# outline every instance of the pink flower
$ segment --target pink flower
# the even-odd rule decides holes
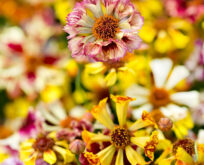
[[[172,16],[178,17],[187,18],[193,22],[200,18],[200,16],[204,14],[204,4],[203,0],[193,0],[189,1],[185,0],[165,0],[165,6],[169,14]]]
[[[71,50],[72,56],[76,58],[84,56],[97,61],[107,61],[112,60],[117,61],[126,55],[127,51],[131,52],[135,49],[139,48],[141,41],[138,35],[138,30],[142,27],[143,23],[143,19],[138,11],[136,11],[132,3],[128,0],[84,0],[80,3],[77,3],[75,7],[71,13],[67,17],[67,24],[63,29],[69,34],[68,39],[69,49]]]

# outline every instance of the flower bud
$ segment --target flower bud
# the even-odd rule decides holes
[[[171,129],[173,126],[173,125],[172,121],[168,118],[161,118],[158,123],[158,125],[159,129],[163,131],[164,132],[171,130]]]
[[[70,145],[69,148],[71,152],[78,155],[84,151],[85,147],[85,145],[83,141],[76,139],[78,140],[74,140]]]

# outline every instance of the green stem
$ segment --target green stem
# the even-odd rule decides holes
[[[77,165],[81,165],[79,161],[79,155],[75,155],[76,161],[77,161]]]

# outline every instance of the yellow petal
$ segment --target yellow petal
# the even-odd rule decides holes
[[[100,133],[98,134],[93,133],[86,130],[85,129],[82,133],[82,137],[83,141],[87,144],[88,147],[92,142],[102,142],[109,141],[111,140],[109,136],[104,135]]]
[[[95,63],[91,63],[86,65],[85,68],[85,72],[89,73],[90,74],[97,74],[105,70],[105,67],[102,62],[97,62]]]
[[[138,152],[134,150],[131,146],[127,146],[125,149],[127,158],[128,160],[131,164],[131,165],[142,164],[142,165],[147,164],[144,159],[141,155],[137,153]]]
[[[193,159],[183,148],[179,147],[178,148],[176,154],[176,159],[179,160],[183,161],[190,164],[193,164]]]
[[[56,155],[54,152],[55,151],[49,150],[43,153],[43,157],[44,161],[45,161],[50,164],[54,164],[56,161],[57,160]]]
[[[146,142],[150,140],[150,137],[131,137],[130,141],[131,139],[131,143],[132,143],[142,148],[144,148],[144,147],[146,143]]]
[[[112,69],[105,78],[105,83],[106,81],[107,86],[111,86],[115,84],[117,79],[117,75],[115,69]]]
[[[197,150],[198,156],[198,162],[200,163],[204,163],[204,144],[198,144]]]
[[[117,155],[115,165],[124,165],[124,161],[123,158],[124,160],[123,153],[123,149],[119,149]]]
[[[37,153],[34,153],[33,155],[24,160],[21,161],[23,161],[25,165],[35,165],[35,162],[37,158]]]
[[[117,96],[111,95],[112,100],[116,103],[116,111],[119,122],[120,127],[121,126],[124,126],[126,123],[127,113],[129,102],[135,100],[131,98],[126,96]]]
[[[92,114],[96,119],[97,120],[102,124],[108,128],[111,129],[115,128],[114,127],[114,125],[112,119],[110,117],[106,108],[107,98],[103,99],[102,101],[100,101],[99,105],[95,106],[91,111]]]
[[[106,148],[98,153],[97,154],[100,160],[101,164],[102,165],[110,165],[111,163],[116,150],[114,146],[112,145],[110,145],[110,146]]]
[[[138,120],[129,127],[130,132],[131,131],[135,131],[142,128],[149,126],[155,126],[156,128],[156,124],[150,113],[149,113],[145,111],[143,111],[142,118]]]
[[[57,146],[54,146],[54,150],[60,154],[63,158],[65,163],[69,163],[73,161],[74,161],[75,157],[76,156],[72,153],[71,152],[70,150]]]
[[[164,150],[164,151],[155,162],[155,164],[159,164],[160,165],[160,161],[161,163],[163,159],[164,161],[165,159],[172,151],[172,146],[169,147]],[[171,165],[171,161],[166,161],[169,162],[170,162]]]
[[[156,131],[154,131],[151,136],[150,139],[150,141],[146,142],[146,145],[144,147],[145,155],[151,159],[153,162],[154,158],[154,153],[156,149],[156,145],[157,146],[159,141],[158,136],[158,132]]]

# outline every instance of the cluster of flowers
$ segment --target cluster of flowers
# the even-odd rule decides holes
[[[0,165],[143,165],[147,164],[160,165],[204,165],[204,0],[198,0],[46,0],[0,0]]]

